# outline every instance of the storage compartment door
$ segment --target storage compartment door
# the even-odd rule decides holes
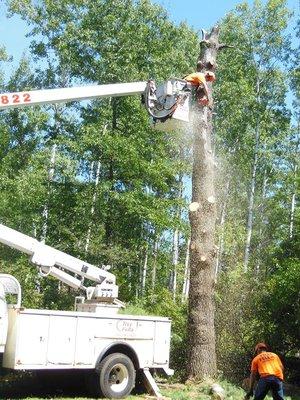
[[[19,323],[17,333],[17,346],[15,363],[17,367],[22,366],[26,366],[45,365],[46,359],[49,317],[46,315],[24,314],[19,314]]]
[[[154,364],[168,364],[169,360],[170,342],[170,334],[171,324],[167,322],[163,322],[157,321],[155,324],[155,329],[154,352],[154,358],[153,360]]]
[[[75,364],[78,366],[82,365],[83,366],[89,366],[94,367],[94,361],[95,357],[94,352],[95,342],[94,344],[95,329],[95,325],[98,321],[93,318],[87,318],[79,317],[77,325],[76,343],[75,360]]]
[[[70,317],[63,315],[60,316],[56,315],[50,315],[49,336],[47,356],[47,365],[52,366],[68,366],[73,365],[74,361],[75,351],[75,341],[77,318],[75,317]]]

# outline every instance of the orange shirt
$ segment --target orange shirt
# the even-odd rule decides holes
[[[281,362],[279,358],[275,353],[269,352],[263,352],[259,354],[252,360],[251,369],[252,372],[258,372],[261,377],[263,377],[273,375],[277,377],[282,380],[283,380],[283,367]]]
[[[184,78],[187,82],[189,82],[194,85],[206,84],[205,73],[195,72],[190,74]]]

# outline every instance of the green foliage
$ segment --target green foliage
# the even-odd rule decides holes
[[[286,355],[294,355],[299,347],[300,311],[300,263],[299,258],[290,258],[280,261],[276,270],[266,284],[262,291],[261,302],[260,307],[261,313],[264,317],[261,322],[262,326],[261,328],[271,345],[276,348]]]
[[[180,292],[183,286],[186,243],[189,232],[187,221],[187,203],[190,196],[191,139],[178,133],[165,133],[150,129],[148,116],[137,98],[100,99],[89,102],[11,110],[0,115],[0,221],[38,239],[46,239],[47,244],[97,265],[110,264],[120,286],[120,298],[130,304],[125,313],[168,316],[172,319],[172,365],[180,376],[185,364],[187,303],[181,304]],[[296,99],[293,115],[299,115],[299,48],[291,49],[286,30],[290,15],[284,0],[254,1],[253,6],[243,3],[221,20],[221,42],[234,46],[221,51],[218,57],[217,80],[214,86],[215,110],[215,145],[217,174],[219,263],[216,298],[216,327],[219,370],[228,378],[239,381],[247,375],[255,341],[265,339],[277,350],[288,356],[294,355],[299,347],[299,208],[296,203],[291,236],[291,200],[293,195],[299,200],[299,129],[297,123],[289,121],[292,113],[286,105],[288,69],[291,77],[291,87]],[[24,58],[7,82],[1,72],[0,81],[3,91],[10,91],[101,83],[141,81],[151,78],[161,81],[173,76],[181,77],[194,70],[198,49],[198,35],[185,24],[173,24],[164,9],[148,0],[40,0],[8,1],[10,12],[19,14],[32,28],[31,58]],[[72,308],[74,292],[52,280],[42,280],[24,257],[1,246],[1,271],[14,274],[23,286],[25,307]],[[253,213],[252,245],[249,270],[246,275],[242,269],[253,165],[256,155],[257,161]],[[173,296],[167,288],[174,269],[172,262],[172,236],[176,227],[180,230],[177,292]],[[208,396],[206,389],[184,387],[171,397]],[[1,46],[0,59],[2,71],[9,58]],[[229,397],[238,398],[242,395],[228,386]],[[142,289],[141,278],[145,265],[146,285]],[[182,183],[186,187],[183,199],[180,193]],[[299,39],[299,19],[295,33]],[[157,277],[152,286],[154,269]]]
[[[28,111],[29,118],[22,121],[23,111],[12,111],[4,118],[12,131],[7,131],[4,124],[0,144],[6,157],[1,177],[3,198],[0,202],[0,214],[2,221],[28,234],[47,240],[48,244],[98,265],[110,264],[118,279],[121,297],[125,300],[131,299],[139,289],[140,266],[145,246],[154,237],[178,226],[186,229],[186,222],[177,217],[177,209],[186,203],[178,198],[178,176],[184,174],[189,168],[184,158],[180,158],[182,139],[177,134],[167,134],[149,129],[149,118],[137,99],[120,98],[89,102],[82,105],[52,106]],[[170,76],[183,76],[195,62],[197,47],[197,35],[184,24],[177,26],[169,20],[165,10],[149,1],[71,1],[43,2],[28,1],[21,3],[8,1],[11,13],[19,13],[32,27],[32,54],[36,63],[36,70],[32,74],[25,60],[8,84],[9,90],[23,89],[31,87],[53,87],[96,82],[127,82],[154,77],[158,80],[164,80]],[[64,297],[64,290],[51,283],[42,287],[43,305],[52,308],[60,305],[58,300],[53,301],[50,297]],[[158,280],[166,282],[168,273],[162,267],[158,267]],[[166,260],[169,251],[167,247],[160,251],[159,258]],[[52,157],[53,147],[56,146],[56,155]],[[17,144],[11,148],[10,139]],[[7,208],[12,203],[16,206]]]

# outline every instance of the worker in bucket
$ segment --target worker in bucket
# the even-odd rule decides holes
[[[197,101],[199,105],[204,106],[209,105],[210,103],[209,91],[208,90],[207,82],[212,82],[216,80],[215,75],[212,71],[207,71],[203,73],[199,72],[195,72],[190,74],[183,78],[187,81],[187,82],[191,84],[191,86],[195,88]]]
[[[247,400],[254,394],[254,400],[261,400],[265,398],[270,389],[274,400],[283,400],[283,366],[280,359],[277,354],[269,351],[268,346],[264,343],[258,343],[255,348],[255,356],[251,364],[250,385],[250,389],[244,398]],[[256,388],[254,393],[254,385],[258,375],[259,376]]]

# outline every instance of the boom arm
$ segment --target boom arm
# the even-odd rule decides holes
[[[186,81],[179,79],[173,78],[156,87],[155,81],[111,84],[77,87],[28,91],[24,92],[6,93],[0,94],[0,110],[5,109],[21,107],[32,105],[41,105],[51,103],[61,103],[73,101],[92,99],[108,97],[117,97],[129,95],[143,94],[144,104],[154,123],[159,122],[164,122],[171,118],[181,121],[189,122],[189,96],[191,91],[188,87]],[[169,130],[167,126],[162,126],[161,130]]]
[[[123,83],[77,87],[29,91],[25,92],[5,93],[0,94],[0,109],[15,108],[30,105],[40,105],[50,103],[56,103],[74,101],[107,97],[118,97],[128,95],[142,94],[145,90],[148,82],[134,82],[132,83]]]
[[[103,269],[94,266],[90,264],[44,244],[35,239],[21,233],[0,223],[0,242],[6,245],[29,255],[31,262],[39,267],[42,275],[50,275],[58,279],[73,288],[85,290],[89,299],[93,298],[99,301],[111,301],[118,297],[118,288],[116,282],[115,276]],[[88,288],[82,284],[85,278],[93,281],[98,285]],[[79,279],[74,276],[67,273],[63,270],[69,271],[83,278]]]

